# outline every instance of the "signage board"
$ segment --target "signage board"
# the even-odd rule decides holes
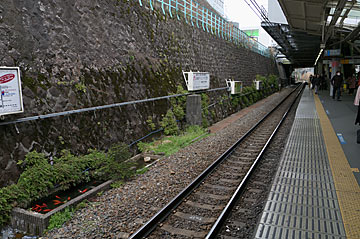
[[[263,86],[262,81],[260,81],[254,80],[254,83],[256,90],[262,90],[263,88]]]
[[[243,88],[242,83],[241,81],[232,81],[231,84],[232,85],[231,88],[231,94],[239,94],[241,93]]]
[[[188,91],[192,91],[209,89],[210,87],[210,74],[207,72],[183,72]],[[187,74],[187,78],[186,76]]]
[[[340,62],[342,64],[360,64],[360,59],[341,59]]]
[[[332,49],[330,50],[324,50],[324,56],[340,56],[341,54],[341,50],[339,49]]]
[[[21,85],[20,75],[20,71],[19,67],[0,67],[0,116],[5,115],[19,113],[23,112],[23,103]]]
[[[242,81],[226,80],[226,83],[229,88],[229,90],[233,96],[233,94],[238,94],[242,93],[243,86]]]

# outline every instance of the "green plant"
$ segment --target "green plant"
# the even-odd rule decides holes
[[[208,106],[210,101],[208,95],[204,93],[202,93],[201,96],[201,100],[202,116],[202,126],[205,128],[209,126],[208,120],[207,118],[209,114]]]
[[[152,151],[155,153],[165,153],[167,156],[172,154],[178,151],[179,149],[184,147],[190,144],[195,139],[201,139],[199,138],[204,137],[207,135],[207,131],[201,127],[197,126],[189,126],[186,130],[186,131],[177,136],[169,136],[159,141],[156,141],[149,143],[138,142],[138,147],[141,152],[147,152]]]
[[[124,184],[124,181],[120,180],[116,180],[118,181],[113,181],[115,182],[111,183],[110,187],[111,185],[111,188],[118,188]]]
[[[55,228],[59,228],[66,222],[71,219],[72,215],[73,215],[74,209],[69,209],[68,207],[63,210],[63,211],[56,213],[52,216],[51,217],[49,221],[49,225],[47,229],[47,230],[51,230]]]
[[[126,161],[131,155],[126,144],[120,144],[110,148],[106,157],[103,162],[100,162],[100,167],[96,172],[99,177],[105,180],[110,178],[113,179],[123,179],[131,177],[134,173],[134,169],[132,169],[135,163],[127,162]]]
[[[176,121],[174,113],[173,114],[172,110],[168,110],[166,114],[160,122],[161,127],[165,130],[164,131],[165,135],[177,135],[179,131],[179,128]]]
[[[68,150],[63,150],[58,157],[54,157],[50,163],[48,159],[44,154],[33,151],[27,154],[24,160],[17,163],[23,170],[17,183],[0,189],[0,226],[4,224],[8,221],[11,210],[14,206],[26,207],[32,202],[36,200],[50,195],[56,184],[58,190],[64,190],[81,183],[88,182],[91,178],[107,180],[111,178],[125,178],[129,177],[135,173],[135,169],[132,168],[133,165],[124,161],[131,156],[125,143],[111,147],[108,153],[91,149],[87,155],[79,156],[74,156]]]
[[[181,105],[175,104],[174,106],[173,104],[172,111],[173,112],[175,117],[177,120],[181,120],[184,119],[185,114],[185,110],[184,109]]]
[[[231,104],[233,108],[237,108],[240,103],[241,97],[237,95],[233,96],[231,96],[230,101],[231,99]]]
[[[246,107],[250,105],[248,98],[245,96],[244,95],[242,100],[245,106]]]
[[[86,85],[84,83],[80,82],[76,83],[75,86],[76,90],[81,92],[86,93]]]
[[[151,129],[151,130],[155,130],[156,128],[156,126],[154,122],[153,123],[153,119],[152,116],[148,116],[148,119],[146,121],[148,125]]]
[[[16,206],[16,195],[18,190],[16,186],[17,185],[13,185],[3,188],[0,189],[0,226],[7,222],[10,218],[10,214],[13,207]]]
[[[58,136],[58,139],[63,146],[65,143],[64,138],[62,136]]]
[[[136,174],[137,174],[140,175],[138,174],[143,174],[149,170],[149,168],[147,167],[142,167],[144,168],[138,169],[136,170]]]
[[[176,118],[176,119],[180,121],[184,119],[185,114],[186,100],[186,96],[180,96],[178,97],[174,97],[170,99],[172,110]],[[188,93],[188,91],[184,90],[182,86],[181,85],[177,85],[177,90],[175,94],[184,94]]]
[[[211,110],[211,115],[214,120],[216,116],[215,110]]]
[[[84,200],[80,202],[80,203],[76,205],[75,210],[75,211],[80,210],[87,207],[89,203],[90,202],[86,199],[84,199]]]
[[[141,153],[142,152],[146,152],[150,151],[148,148],[148,143],[145,143],[140,141],[140,142],[137,143],[137,146]]]
[[[179,125],[178,127],[177,121],[181,121],[184,119],[185,115],[186,100],[186,96],[179,96],[177,97],[170,98],[170,100],[171,108],[169,109],[165,115],[165,117],[163,114],[161,121],[160,120],[160,125],[163,129],[165,134],[168,135],[174,135],[178,134],[179,130]],[[177,89],[175,94],[186,94],[187,92],[181,85],[177,85]],[[147,121],[149,125],[150,121]]]
[[[256,76],[256,80],[260,81],[265,82],[267,81],[266,77],[258,74]]]
[[[273,90],[278,90],[279,84],[278,86],[279,82],[278,84],[279,80],[278,82],[278,76],[271,74],[268,76],[268,81],[270,85],[275,89]]]

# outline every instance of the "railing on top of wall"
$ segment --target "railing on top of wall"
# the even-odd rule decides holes
[[[205,31],[218,36],[257,53],[270,58],[270,53],[267,47],[263,45],[256,40],[250,37],[244,32],[220,16],[193,0],[138,0],[140,5],[140,6],[144,6],[142,1],[148,2],[151,9],[154,10],[154,4],[159,5],[164,15],[166,15],[166,11],[168,12],[170,17],[172,18],[176,17],[180,21],[180,15],[182,15],[187,23],[202,29]]]

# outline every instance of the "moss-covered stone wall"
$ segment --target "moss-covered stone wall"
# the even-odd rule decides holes
[[[5,120],[95,106],[167,95],[171,92],[175,92],[178,84],[185,86],[181,71],[207,71],[211,73],[211,88],[226,86],[224,78],[234,78],[250,84],[257,74],[265,75],[276,72],[276,68],[272,60],[240,47],[202,30],[185,23],[184,19],[179,20],[165,16],[158,10],[152,11],[133,0],[94,0],[90,1],[78,0],[41,0],[37,1],[19,0],[2,0],[0,6],[0,65],[21,67],[23,95],[25,113],[7,116]],[[45,152],[50,156],[55,155],[65,148],[69,148],[75,153],[85,153],[88,148],[104,149],[116,142],[129,143],[148,133],[150,129],[145,123],[148,116],[152,116],[156,122],[166,111],[169,105],[167,100],[154,102],[48,119],[0,127],[0,186],[16,181],[19,174],[16,162],[24,157],[27,152],[34,150]]]

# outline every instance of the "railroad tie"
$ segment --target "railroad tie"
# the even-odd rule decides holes
[[[222,206],[214,205],[199,203],[191,201],[186,201],[186,204],[190,206],[203,209],[212,210],[221,210],[225,207]]]
[[[179,228],[175,228],[167,224],[165,224],[161,226],[161,229],[166,231],[172,234],[186,236],[192,238],[204,238],[207,234],[207,232],[206,231],[202,232],[200,232],[189,230]]]

